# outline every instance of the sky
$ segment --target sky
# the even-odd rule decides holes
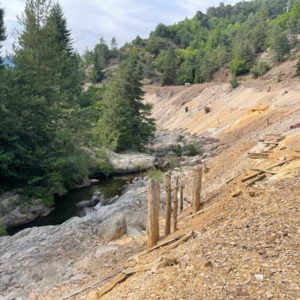
[[[208,7],[214,6],[221,2],[228,4],[234,4],[239,0],[141,0],[60,0],[59,2],[63,8],[66,17],[68,21],[68,25],[72,32],[75,48],[81,53],[88,48],[92,49],[102,36],[108,42],[115,36],[120,46],[131,41],[138,35],[144,38],[148,36],[150,32],[154,30],[158,23],[172,24],[182,20],[186,17],[191,17],[195,15],[198,10],[205,12]],[[0,6],[4,7],[6,15],[5,20],[8,38],[4,45],[4,51],[10,52],[12,44],[17,38],[16,30],[19,26],[17,20],[17,16],[21,16],[25,6],[25,0],[0,0]]]

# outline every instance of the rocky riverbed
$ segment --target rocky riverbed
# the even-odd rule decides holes
[[[105,206],[99,204],[85,217],[76,217],[58,226],[49,226],[26,229],[15,235],[0,238],[0,299],[27,299],[31,292],[41,293],[55,286],[84,275],[84,268],[80,268],[80,261],[88,259],[91,263],[102,244],[119,238],[125,234],[136,236],[141,234],[146,228],[146,216],[147,212],[146,197],[146,181],[138,180],[129,186],[121,197],[115,199],[113,204]]]

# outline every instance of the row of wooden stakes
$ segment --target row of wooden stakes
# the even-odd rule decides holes
[[[178,212],[183,210],[184,195],[183,195],[185,186],[182,182],[179,186],[179,180],[178,175],[175,179],[175,185],[173,189],[171,184],[172,180],[171,175],[167,174],[164,181],[165,185],[166,195],[165,226],[165,237],[171,233],[171,222],[173,226],[173,232],[177,231]],[[159,227],[160,205],[160,185],[158,181],[151,179],[149,183],[148,190],[148,248],[154,247],[157,243],[159,239]],[[193,214],[197,213],[200,209],[202,184],[203,170],[202,166],[195,167],[193,178],[192,209]],[[174,191],[173,198],[173,202],[172,199],[172,191]],[[178,196],[180,190],[180,198]],[[173,215],[173,223],[171,221]]]

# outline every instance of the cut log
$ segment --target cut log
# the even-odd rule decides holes
[[[245,182],[256,177],[261,174],[261,172],[257,172],[257,173],[252,174],[243,178],[241,181],[241,182]]]
[[[275,175],[279,173],[268,171],[269,170],[257,169],[251,169],[254,171],[262,173],[266,173],[268,174]]]
[[[187,241],[191,238],[196,236],[196,233],[193,231],[191,231],[185,235],[178,240],[178,241],[171,245],[167,247],[168,248],[164,251],[167,253],[169,253],[169,251],[177,247],[181,244]]]
[[[145,265],[141,265],[136,267],[130,268],[124,270],[123,273],[127,275],[132,275],[136,273],[143,272],[150,270],[154,267],[160,262],[161,262],[162,258],[159,258],[158,260],[152,263]]]
[[[122,272],[123,273],[118,274],[113,280],[108,282],[97,292],[99,299],[109,292],[110,291],[118,284],[122,282],[127,279],[129,275],[126,274]]]
[[[247,184],[247,187],[254,185],[255,183],[263,180],[266,178],[266,175],[264,174],[260,176],[254,179],[254,180]]]
[[[266,173],[274,168],[281,166],[293,160],[294,160],[294,158],[292,159],[286,160],[279,163],[273,165],[264,170],[261,170],[257,169],[257,172],[246,177],[241,180],[243,182],[245,182],[249,180],[254,178],[263,173]],[[276,174],[271,174],[273,175],[277,174],[274,172]]]
[[[168,245],[174,242],[175,242],[181,238],[186,234],[184,233],[185,234],[180,234],[159,244],[155,246],[150,249],[148,249],[140,253],[135,256],[128,259],[128,261],[131,261],[151,252],[157,249]]]
[[[279,143],[277,142],[263,142],[263,144],[268,145],[279,145]]]
[[[228,184],[234,180],[241,175],[240,173],[235,176],[226,181],[226,184]]]

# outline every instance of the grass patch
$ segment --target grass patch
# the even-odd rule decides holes
[[[148,178],[156,180],[161,183],[163,182],[164,173],[161,171],[155,168],[151,169],[146,172],[146,175]]]

